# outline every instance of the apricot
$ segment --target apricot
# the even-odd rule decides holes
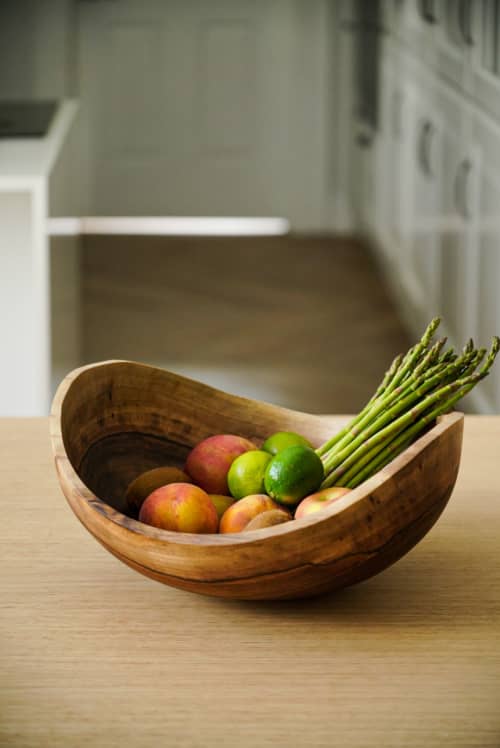
[[[244,530],[248,531],[266,528],[287,522],[292,519],[290,513],[284,509],[276,509],[262,512],[256,516],[245,526]]]
[[[210,494],[228,495],[229,491],[227,481],[227,474],[232,463],[240,454],[257,448],[251,441],[235,435],[222,434],[209,437],[196,445],[188,455],[185,466],[185,471],[196,484]]]
[[[179,482],[160,487],[151,493],[144,501],[139,513],[139,520],[155,527],[178,532],[201,533],[216,533],[219,521],[215,507],[207,493],[200,488],[191,484]]]
[[[234,497],[229,496],[214,494],[209,494],[210,498],[214,504],[219,518],[220,519],[228,507],[232,505],[235,501]]]
[[[169,466],[153,468],[141,474],[130,483],[126,491],[125,497],[126,503],[130,510],[136,513],[139,511],[143,502],[153,491],[162,486],[177,482],[191,483],[190,479],[183,471],[176,467]]]
[[[223,515],[220,521],[219,530],[220,533],[233,533],[243,531],[250,521],[259,514],[267,511],[280,509],[279,505],[274,502],[270,497],[264,494],[252,494],[237,501],[228,508]]]

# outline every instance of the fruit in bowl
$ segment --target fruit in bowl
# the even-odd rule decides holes
[[[261,494],[265,493],[264,486],[264,478],[267,466],[272,459],[271,455],[267,452],[262,450],[254,450],[243,454],[236,458],[229,469],[227,476],[227,481],[230,493],[236,499],[240,499],[253,494]]]
[[[138,513],[145,499],[156,489],[171,483],[187,483],[191,482],[188,476],[181,469],[171,466],[161,466],[142,473],[131,482],[128,487],[125,496],[125,502],[130,511],[135,514]]]
[[[249,440],[240,436],[231,434],[216,434],[201,441],[192,449],[187,458],[185,466],[185,471],[195,483],[208,493],[223,495],[229,493],[227,478],[228,471],[235,459],[240,455],[251,450],[257,449],[255,445]]]
[[[179,532],[200,533],[217,533],[219,521],[215,507],[208,495],[199,487],[186,483],[172,483],[157,489],[150,494],[143,503],[139,513],[139,521],[162,529]]]
[[[266,469],[264,480],[265,492],[280,503],[289,506],[296,506],[299,501],[310,493],[318,489],[324,477],[324,470],[322,460],[312,448],[298,444],[287,447],[272,458]]]
[[[313,446],[310,441],[298,433],[289,431],[280,431],[269,436],[264,442],[262,446],[263,450],[268,452],[274,456],[288,447],[298,445],[312,448]]]
[[[235,499],[231,496],[215,494],[208,494],[213,503],[216,509],[219,520],[227,509],[235,502]]]
[[[283,508],[268,510],[257,515],[244,527],[244,531],[250,531],[260,529],[264,529],[288,522],[292,519],[291,514]]]
[[[333,486],[317,492],[305,498],[300,502],[295,510],[294,518],[299,519],[315,513],[329,506],[340,498],[353,490],[346,487]]]
[[[219,531],[222,533],[236,533],[244,530],[248,523],[261,513],[271,510],[278,510],[280,507],[268,496],[264,494],[257,494],[244,497],[229,507],[221,518]]]

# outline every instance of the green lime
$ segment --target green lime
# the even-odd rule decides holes
[[[232,463],[227,476],[227,480],[230,493],[236,499],[240,499],[253,494],[264,494],[264,475],[268,464],[272,458],[269,453],[261,450],[252,450],[238,456]]]
[[[324,474],[322,461],[313,449],[299,445],[286,448],[272,459],[266,469],[264,485],[266,493],[278,502],[294,507],[301,499],[317,490],[322,482]]]
[[[289,447],[298,445],[313,448],[309,441],[299,434],[294,432],[281,431],[275,433],[268,437],[262,446],[263,450],[268,452],[274,456]]]

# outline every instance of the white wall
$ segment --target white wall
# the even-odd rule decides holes
[[[336,4],[325,0],[271,0],[262,4],[243,0],[214,0],[189,3],[123,0],[119,3],[82,3],[78,4],[80,97],[88,135],[89,209],[93,214],[160,215],[282,215],[290,219],[295,230],[321,231],[332,227],[332,217],[337,209],[339,179],[331,147],[336,144],[341,103],[336,92]]]
[[[269,82],[269,106],[276,107],[263,134],[268,143],[265,161],[282,177],[271,212],[292,216],[295,229],[304,231],[345,230],[350,229],[350,208],[346,186],[349,179],[348,153],[345,144],[349,139],[349,112],[351,104],[350,51],[351,35],[340,29],[341,16],[345,14],[346,0],[275,0],[265,4],[265,32],[270,43],[268,58],[263,62]],[[169,22],[168,44],[175,38],[175,16],[184,13],[183,3],[156,0],[80,3],[74,0],[3,0],[0,4],[0,98],[82,96],[79,140],[86,148],[80,167],[81,180],[87,197],[85,212],[110,213],[107,196],[114,191],[103,187],[104,180],[100,170],[108,148],[102,143],[102,123],[97,112],[103,106],[95,100],[95,82],[109,77],[106,64],[120,62],[111,59],[102,29],[111,18],[131,29],[130,19],[146,23],[149,17],[167,15]],[[206,9],[212,7],[222,16],[238,13],[237,4],[214,1],[199,5]],[[123,205],[127,214],[148,212],[142,202],[135,211],[130,191]],[[143,87],[156,97],[165,95],[161,88],[150,89],[146,79]],[[136,194],[138,204],[147,191],[138,184]],[[279,126],[272,131],[273,117],[279,117]],[[118,68],[126,68],[128,61],[124,58]],[[234,191],[230,190],[228,201],[230,207]],[[133,95],[145,97],[144,89]],[[115,95],[107,83],[108,96]],[[166,137],[176,136],[167,128]],[[116,131],[116,142],[120,142],[120,133]],[[136,109],[141,110],[139,98]],[[151,189],[152,194],[162,191]]]

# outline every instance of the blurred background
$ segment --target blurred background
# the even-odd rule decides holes
[[[74,367],[101,359],[124,358],[155,364],[236,393],[310,412],[343,413],[357,411],[368,399],[395,355],[406,350],[436,313],[451,344],[461,348],[468,337],[485,346],[500,329],[500,257],[500,1],[494,0],[0,0],[0,416],[47,414],[57,382]],[[465,409],[480,413],[500,412],[499,367],[469,397]]]

